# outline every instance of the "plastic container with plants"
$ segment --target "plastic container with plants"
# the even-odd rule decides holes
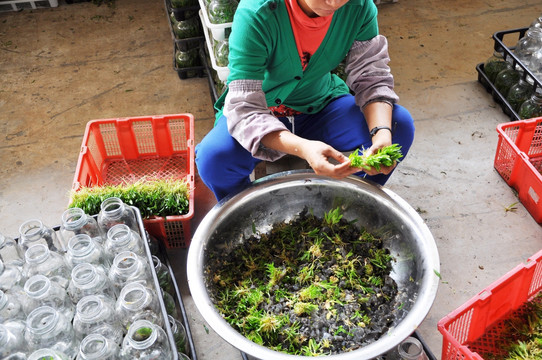
[[[390,275],[393,259],[388,249],[384,247],[382,239],[344,219],[338,207],[325,214],[323,218],[313,215],[307,208],[288,223],[275,223],[267,233],[255,233],[233,249],[210,252],[205,272],[210,274],[208,290],[217,309],[228,323],[245,337],[256,343],[274,350],[294,355],[311,356],[335,354],[353,350],[372,342],[387,331],[395,319],[396,309],[400,308],[397,285]]]

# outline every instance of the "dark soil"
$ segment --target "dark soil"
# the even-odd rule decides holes
[[[296,355],[313,356],[340,353],[353,350],[373,342],[386,332],[394,321],[394,311],[399,305],[396,299],[397,287],[390,275],[392,258],[381,240],[352,223],[344,220],[338,210],[330,211],[323,219],[314,216],[305,209],[298,217],[289,223],[277,223],[267,234],[255,234],[234,248],[215,250],[209,250],[206,268],[208,290],[215,305],[224,318],[238,331],[250,340],[274,350]]]

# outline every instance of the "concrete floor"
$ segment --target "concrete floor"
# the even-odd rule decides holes
[[[436,326],[440,319],[542,248],[542,229],[520,203],[515,212],[504,209],[517,201],[516,195],[494,170],[493,163],[497,142],[496,125],[509,120],[477,81],[475,66],[491,55],[493,47],[491,36],[495,31],[524,27],[542,13],[540,0],[468,0],[446,1],[401,0],[396,3],[379,5],[381,33],[388,36],[397,93],[415,118],[417,130],[415,142],[409,155],[399,167],[387,186],[418,210],[432,232],[440,252],[442,281],[434,305],[418,330],[436,357],[440,358],[442,338]],[[91,2],[67,4],[62,0],[58,7],[0,13],[0,219],[0,232],[16,238],[19,224],[31,218],[39,218],[51,226],[59,224],[61,214],[65,210],[86,122],[96,119],[189,112],[195,116],[197,143],[213,125],[213,111],[207,78],[179,79],[172,67],[172,41],[163,2],[159,0],[117,0],[115,8],[95,5]],[[240,359],[239,352],[224,342],[204,323],[191,300],[185,283],[184,264],[186,250],[174,250],[169,254],[185,299],[199,360]],[[192,230],[216,201],[196,176],[196,212],[192,221]]]

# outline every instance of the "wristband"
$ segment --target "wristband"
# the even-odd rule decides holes
[[[390,127],[386,126],[377,126],[370,130],[370,134],[372,138],[379,130],[385,129],[390,131],[391,134],[392,132],[392,131]]]

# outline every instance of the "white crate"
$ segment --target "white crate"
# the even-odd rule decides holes
[[[49,6],[50,7],[58,7],[58,0],[7,0],[9,1],[2,0],[0,3],[0,11],[18,11],[25,8],[37,9]]]
[[[198,0],[201,8],[200,13],[201,21],[203,25],[209,29],[211,33],[213,38],[218,41],[221,41],[227,38],[228,34],[227,36],[226,32],[231,30],[232,22],[225,23],[221,24],[215,24],[211,23],[208,16],[207,9],[203,0]]]
[[[219,78],[222,82],[226,83],[229,72],[229,67],[222,67],[217,65],[215,55],[213,49],[214,41],[219,41],[221,40],[216,40],[209,36],[209,32],[210,34],[210,29],[204,24],[202,19],[202,23],[205,36],[205,41],[208,51],[211,62],[212,68],[216,71]],[[199,14],[201,18],[203,18],[203,14],[204,10],[200,8]]]

